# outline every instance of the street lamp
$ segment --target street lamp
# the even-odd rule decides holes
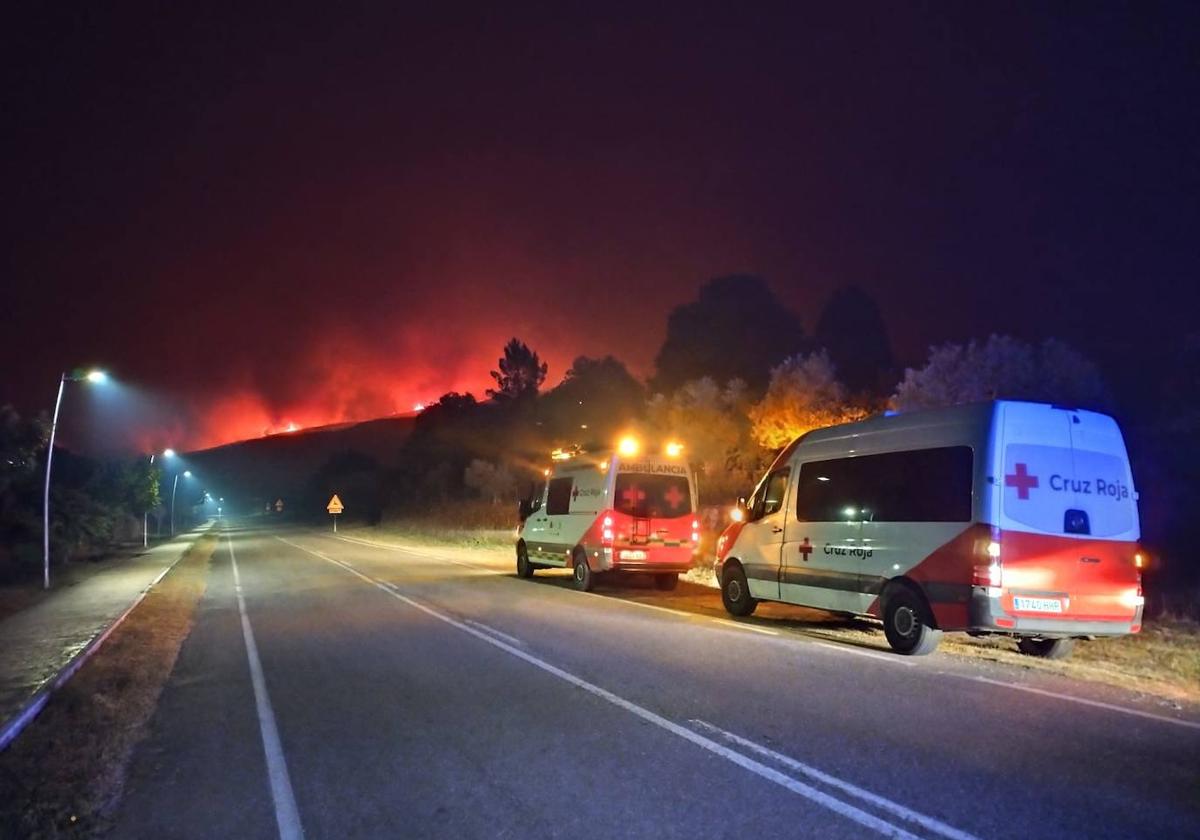
[[[60,383],[57,395],[48,444],[43,508],[44,518],[43,526],[44,570],[44,588],[49,589],[50,547],[50,491],[51,469],[57,423],[66,381],[85,381],[95,384],[103,383],[107,378],[106,374],[99,370],[93,370],[82,375],[77,372],[69,376],[65,371],[60,377]]]
[[[143,548],[147,547],[148,543],[148,511],[144,511],[143,518]],[[161,454],[163,458],[173,458],[175,455],[175,451],[169,447],[163,450]],[[156,515],[156,536],[161,536],[161,518]],[[156,455],[152,452],[149,457],[149,462],[152,466],[155,461]]]
[[[176,472],[173,483],[171,506],[171,536],[175,536],[175,499],[178,482],[180,474]],[[186,470],[181,474],[186,478],[191,478],[192,474],[190,470]]]

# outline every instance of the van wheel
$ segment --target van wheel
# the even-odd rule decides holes
[[[655,576],[655,586],[658,590],[665,591],[672,591],[677,588],[679,580],[678,574],[674,573],[663,573]]]
[[[527,548],[523,542],[517,545],[516,554],[516,569],[518,577],[523,578],[531,578],[535,570],[535,566],[529,562]]]
[[[943,633],[932,626],[932,618],[922,597],[907,586],[894,586],[886,597],[882,615],[887,640],[894,651],[906,655],[927,655],[935,650]]]
[[[577,590],[587,592],[593,589],[595,581],[595,575],[590,568],[588,564],[586,555],[582,550],[577,548],[573,554],[574,585]]]
[[[1023,654],[1053,660],[1065,659],[1071,655],[1076,640],[1070,638],[1052,639],[1038,639],[1023,637],[1018,639],[1018,650]]]
[[[726,567],[722,576],[722,600],[727,612],[736,616],[743,617],[751,615],[756,609],[758,601],[751,597],[747,580],[743,569],[738,563]]]

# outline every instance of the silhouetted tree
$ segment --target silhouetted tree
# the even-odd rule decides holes
[[[1104,408],[1108,402],[1107,390],[1097,367],[1084,356],[1059,340],[1049,339],[1036,346],[1009,336],[992,335],[983,344],[972,340],[967,345],[949,344],[931,349],[929,359],[920,370],[908,368],[892,399],[893,406],[900,410],[936,407],[997,399],[1020,399],[1072,405],[1083,408]]]
[[[531,397],[536,395],[547,374],[547,363],[541,362],[537,353],[533,351],[525,344],[514,337],[504,346],[504,354],[498,361],[499,370],[494,370],[489,373],[497,384],[496,388],[487,390],[487,395],[494,400],[499,402]]]
[[[820,313],[816,328],[815,343],[826,350],[842,384],[853,394],[868,394],[886,396],[895,381],[894,361],[886,327],[877,305],[873,298],[857,286],[852,285],[836,290]]]
[[[784,359],[808,348],[803,328],[797,316],[784,306],[760,276],[734,275],[711,280],[702,286],[696,301],[675,307],[669,315],[666,338],[655,359],[656,373],[650,384],[658,392],[669,393],[689,381],[705,377],[718,381],[742,379],[756,395],[766,387],[770,368]]]
[[[624,364],[611,356],[598,359],[581,356],[576,358],[561,383],[542,397],[539,413],[551,443],[558,445],[570,443],[608,442],[619,430],[640,416],[644,411],[646,395],[644,387],[629,373]]]

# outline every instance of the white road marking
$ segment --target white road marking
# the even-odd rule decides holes
[[[979,676],[952,675],[980,682],[1090,706],[1193,729],[1200,729],[1200,722],[1176,718],[1109,703],[1070,695]]]
[[[322,556],[300,546],[295,546],[301,550],[331,562],[404,603],[438,620],[469,634],[599,698],[604,700],[699,747],[863,826],[886,836],[916,840],[917,836],[892,823],[847,803],[683,726],[675,723],[637,704],[572,674],[529,653],[427,606],[389,587],[361,572],[346,562]]]
[[[823,784],[836,788],[844,793],[864,801],[881,810],[886,811],[904,820],[953,840],[979,840],[975,836],[881,796],[826,773],[818,769],[701,720],[693,719],[692,724],[758,754],[771,759],[795,771]]]
[[[1200,722],[1176,718],[1119,705],[973,675],[939,672],[943,675],[981,682],[1108,710],[1193,729],[1200,729]],[[850,645],[818,640],[811,635],[801,632],[788,635],[793,639],[803,638],[818,647],[873,659],[893,665],[912,667],[919,664],[908,657],[866,650]],[[603,599],[610,602],[632,605],[691,618],[701,618],[701,615],[641,602],[610,597],[595,593],[580,593]],[[413,551],[397,546],[356,539],[342,538],[337,538],[379,548],[389,548],[412,554],[464,565],[457,561]],[[775,631],[721,619],[713,618],[714,621],[765,634],[780,635]],[[318,554],[323,559],[330,559]]]
[[[524,642],[514,636],[507,634],[481,622],[476,621],[469,619],[464,619],[465,623],[498,637],[514,645],[524,647]],[[392,588],[393,592],[397,591],[394,586]]]
[[[899,655],[864,650],[849,644],[842,644],[824,641],[815,641],[811,641],[815,646],[839,652],[862,656],[885,662],[889,664],[911,667],[916,663],[909,658]],[[811,639],[811,636],[806,636]]]
[[[246,609],[232,537],[226,535],[232,564],[236,595],[252,681],[253,689],[278,829],[281,840],[302,840],[303,832],[289,775],[253,632]]]
[[[781,635],[777,631],[731,620],[718,618],[711,618],[713,622],[743,630],[745,630],[767,635],[777,636]]]

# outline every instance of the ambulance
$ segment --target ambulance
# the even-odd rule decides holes
[[[679,574],[692,568],[700,537],[694,475],[683,455],[682,445],[671,441],[658,453],[643,452],[639,441],[625,437],[616,450],[592,454],[580,450],[556,451],[546,482],[538,495],[521,501],[516,546],[517,576],[530,578],[537,569],[555,567],[571,568],[576,589],[590,591],[599,575],[616,571],[652,574],[659,590],[675,589]]]
[[[993,402],[878,417],[807,433],[782,451],[717,543],[717,573],[726,610],[736,616],[750,615],[759,601],[778,601],[882,620],[890,647],[901,654],[926,654],[936,647],[943,631],[1011,635],[1022,653],[1055,659],[1068,655],[1076,639],[1137,633],[1141,628],[1143,607],[1137,497],[1121,432],[1112,417],[1088,411],[1028,402]]]

